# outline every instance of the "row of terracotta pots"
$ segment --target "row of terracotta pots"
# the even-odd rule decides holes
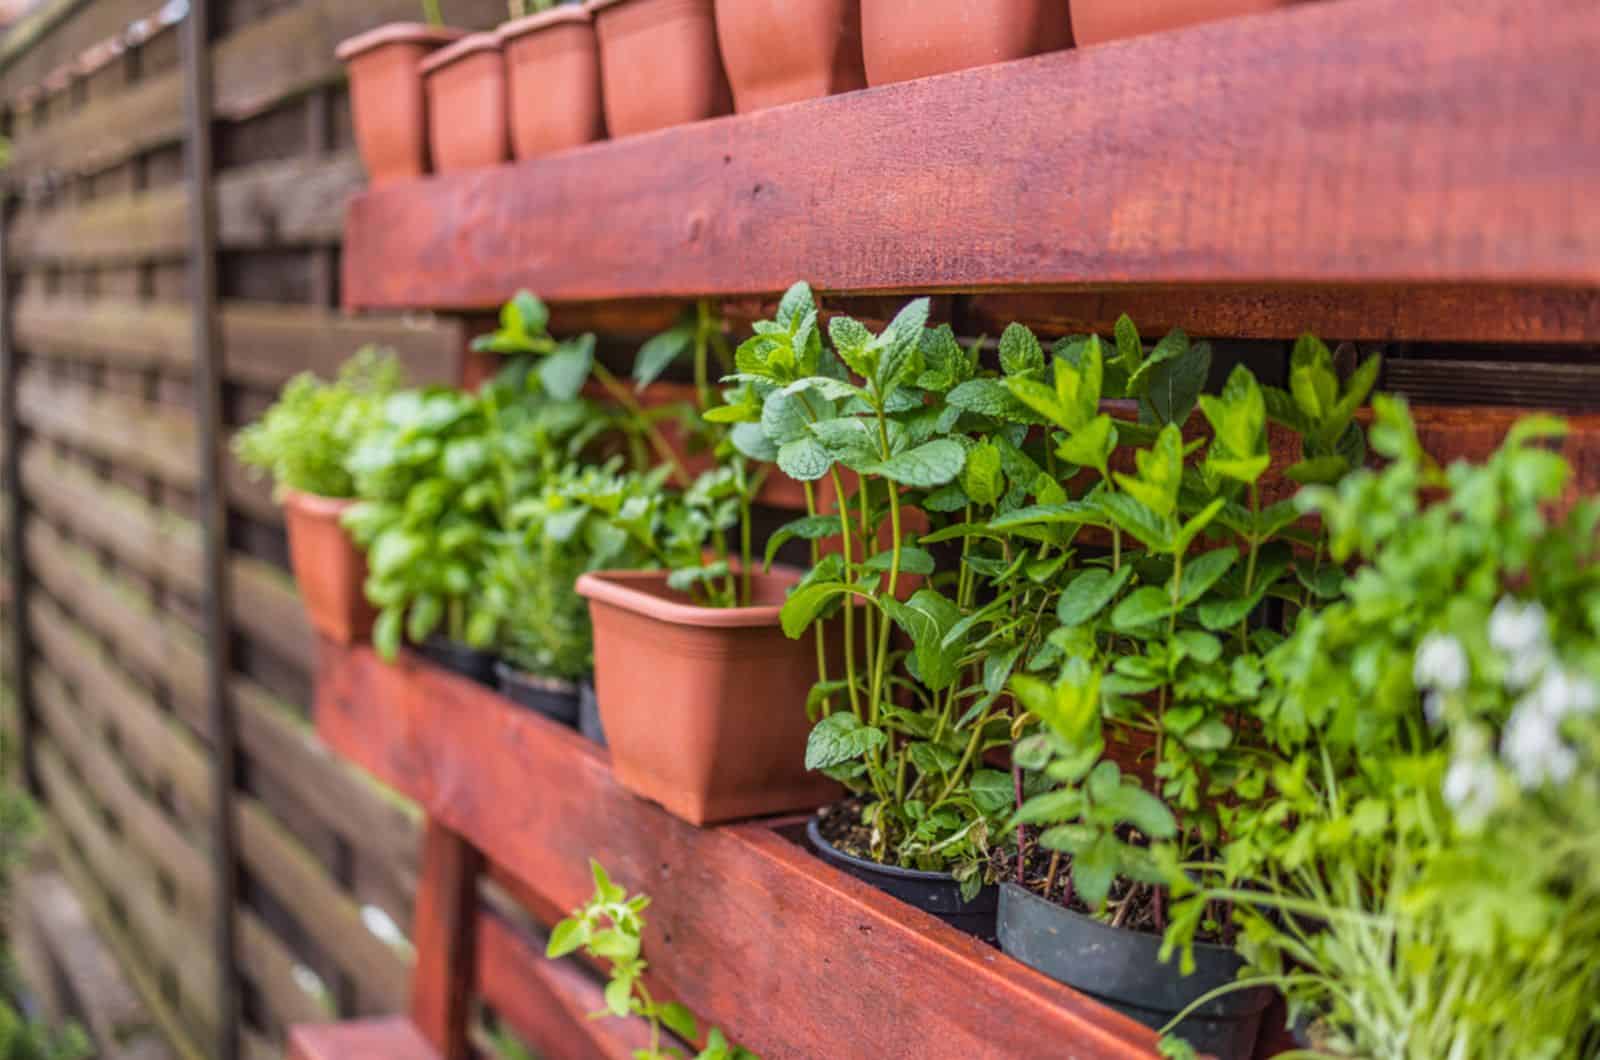
[[[603,138],[627,136],[688,122],[928,76],[1283,6],[1292,0],[590,0],[584,4],[566,4],[479,34],[409,23],[385,26],[344,42],[337,53],[348,65],[358,146],[374,183],[534,158]]]

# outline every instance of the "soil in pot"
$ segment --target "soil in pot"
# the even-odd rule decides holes
[[[497,688],[496,664],[498,660],[492,653],[474,648],[435,634],[416,646],[416,650],[426,659],[446,670],[490,688]]]
[[[1071,20],[1074,39],[1079,47],[1179,28],[1190,25],[1285,7],[1298,0],[1071,0]]]
[[[1197,998],[1236,979],[1243,962],[1231,947],[1200,941],[1195,944],[1196,971],[1183,977],[1176,961],[1163,965],[1158,957],[1162,942],[1153,889],[1120,885],[1111,901],[1129,903],[1117,927],[1094,918],[1075,900],[1076,909],[1042,897],[1042,859],[1029,858],[1029,888],[1008,880],[1000,887],[998,925],[999,946],[1010,956],[1100,1001],[1153,1029],[1160,1029]],[[1180,1024],[1177,1033],[1203,1054],[1214,1054],[1222,1060],[1248,1060],[1253,1057],[1264,1015],[1276,995],[1270,987],[1252,987],[1225,994],[1207,1003]],[[1071,869],[1063,863],[1056,879],[1065,880]]]
[[[429,144],[435,170],[441,174],[490,167],[504,163],[510,157],[508,129],[506,69],[498,38],[494,33],[472,34],[426,58],[421,67],[428,104]]]
[[[365,556],[339,521],[343,513],[357,502],[348,499],[328,498],[296,491],[285,491],[284,507],[291,566],[309,621],[318,632],[343,645],[368,639],[377,613],[363,592],[368,570]]]
[[[604,107],[607,126],[613,139],[730,113],[732,101],[717,42],[712,0],[590,0],[587,8],[593,13],[600,47]]]
[[[541,676],[521,670],[502,661],[496,661],[495,669],[498,688],[502,695],[519,705],[525,707],[570,727],[576,727],[579,715],[579,687],[576,683],[555,678]]]
[[[716,25],[719,43],[737,112],[743,113],[862,88],[867,85],[861,46],[860,0],[716,0]]]
[[[613,775],[624,788],[659,803],[678,817],[697,825],[809,809],[838,797],[836,784],[804,768],[804,753],[811,726],[804,705],[817,676],[815,644],[809,637],[791,641],[783,632],[778,614],[788,588],[799,580],[799,572],[777,570],[752,574],[754,606],[728,609],[699,607],[668,586],[666,571],[585,573],[576,588],[588,600],[593,621],[598,707],[611,752]]]
[[[429,170],[427,107],[419,65],[429,54],[463,37],[461,31],[415,23],[388,24],[340,43],[335,55],[347,65],[355,139],[370,180],[374,185],[424,176]]]
[[[598,43],[591,13],[580,5],[565,5],[503,25],[499,32],[506,64],[511,141],[514,158],[523,161],[605,138]]]
[[[593,679],[587,678],[580,682],[578,730],[584,737],[603,748],[608,747],[608,743],[600,716],[597,696]]]
[[[1017,59],[1070,47],[1073,41],[1067,0],[861,0],[863,50],[868,84],[876,86]]]
[[[807,823],[807,837],[819,856],[833,866],[917,908],[929,913],[953,927],[989,942],[994,942],[999,887],[985,884],[971,901],[962,899],[960,885],[951,874],[900,868],[871,860],[868,854],[870,840],[867,828],[861,824],[858,809],[853,800],[825,809]]]

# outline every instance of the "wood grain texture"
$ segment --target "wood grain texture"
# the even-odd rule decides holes
[[[929,1058],[1034,1057],[1041,1042],[1060,1043],[1078,1057],[1152,1057],[1155,1035],[921,913],[827,867],[801,848],[760,825],[698,830],[617,788],[601,754],[577,736],[467,684],[405,659],[389,667],[367,649],[341,650],[325,644],[318,685],[318,728],[331,745],[422,805],[557,908],[576,907],[592,890],[586,859],[597,857],[621,883],[654,897],[645,945],[659,993],[679,1000],[767,1058],[896,1056],[914,1048]],[[904,997],[941,998],[939,1005],[909,1007]]]
[[[1592,286],[1600,279],[1600,214],[1590,208],[1593,174],[1600,169],[1600,100],[1550,87],[1587,83],[1600,33],[1590,0],[1439,0],[1418,18],[1414,0],[1341,0],[882,88],[595,145],[533,162],[369,191],[352,204],[344,256],[347,305],[487,308],[525,285],[554,300],[778,292],[800,277],[827,291],[878,292],[1123,284],[1478,284]]]
[[[1021,322],[1048,336],[1092,332],[1110,336],[1120,315],[1128,314],[1146,334],[1157,335],[1178,327],[1196,336],[1291,340],[1308,331],[1330,340],[1540,343],[1592,343],[1600,340],[1600,288],[1423,285],[1415,286],[1262,286],[1249,287],[1132,287],[1077,291],[980,294],[958,300],[962,330],[969,334],[998,334],[1011,322]]]
[[[229,381],[274,388],[301,370],[332,378],[341,364],[363,345],[374,344],[394,351],[408,380],[419,385],[453,380],[453,358],[463,342],[458,320],[426,314],[352,316],[313,307],[231,300],[221,305],[221,332]],[[186,305],[128,299],[30,295],[19,298],[14,325],[19,348],[32,356],[158,371],[187,378],[193,358]]]
[[[289,1035],[287,1060],[420,1060],[439,1060],[439,1055],[408,1020],[397,1018],[343,1023],[296,1026]]]
[[[430,817],[424,831],[422,863],[411,936],[416,950],[416,965],[412,982],[410,1012],[414,1024],[443,1060],[469,1060],[468,1026],[476,967],[478,885],[483,866],[482,855],[460,835]]]

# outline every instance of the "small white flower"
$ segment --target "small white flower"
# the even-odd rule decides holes
[[[1517,690],[1532,686],[1551,661],[1547,615],[1541,604],[1536,601],[1523,605],[1510,595],[1502,598],[1491,613],[1488,626],[1488,635],[1491,645],[1507,659],[1504,678],[1507,688]]]
[[[1546,671],[1538,686],[1524,698],[1523,702],[1549,716],[1558,723],[1571,715],[1587,715],[1594,711],[1600,698],[1600,692],[1592,681],[1582,675],[1574,675],[1555,666]]]
[[[1447,634],[1429,633],[1422,641],[1417,650],[1414,662],[1413,678],[1417,687],[1444,692],[1455,692],[1465,684],[1469,673],[1467,656],[1459,640]]]
[[[1423,706],[1425,715],[1430,725],[1436,728],[1442,725],[1445,721],[1446,701],[1444,696],[1440,692],[1430,690],[1423,695]]]
[[[1446,802],[1454,811],[1458,821],[1465,829],[1476,829],[1492,813],[1498,802],[1498,776],[1492,764],[1484,759],[1476,757],[1457,757],[1451,763],[1443,783],[1443,794]]]
[[[1559,784],[1569,779],[1577,767],[1576,753],[1563,742],[1560,732],[1560,718],[1544,709],[1530,696],[1517,706],[1502,733],[1500,754],[1514,772],[1520,785],[1529,790],[1541,787],[1547,782]]]

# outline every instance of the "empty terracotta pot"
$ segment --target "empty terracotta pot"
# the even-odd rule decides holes
[[[339,643],[348,644],[366,640],[370,634],[376,613],[363,592],[368,570],[365,556],[339,522],[342,514],[356,502],[349,499],[329,498],[296,491],[285,491],[283,503],[292,570],[310,622],[318,632]]]
[[[506,70],[497,35],[490,33],[470,35],[426,58],[421,67],[428,104],[429,141],[435,172],[448,173],[500,165],[509,158]]]
[[[861,0],[862,38],[868,83],[875,86],[1013,60],[1070,47],[1073,41],[1067,0]]]
[[[566,5],[508,23],[499,30],[507,69],[511,142],[515,159],[525,160],[605,138],[601,91],[599,49],[591,13],[580,5]]]
[[[373,184],[420,177],[429,171],[425,96],[419,66],[427,55],[465,35],[460,31],[416,23],[397,23],[383,26],[344,41],[336,48],[336,56],[347,65],[355,136],[362,161]]]
[[[1074,38],[1079,47],[1183,27],[1189,25],[1284,7],[1295,0],[1072,0],[1071,17]]]
[[[731,94],[723,68],[716,35],[713,0],[590,0],[587,7],[593,14],[600,47],[604,106],[607,126],[613,138],[632,135],[730,113]]]
[[[839,796],[837,785],[803,766],[810,725],[804,705],[818,676],[813,638],[788,639],[779,624],[779,611],[787,589],[799,580],[797,571],[776,571],[753,576],[756,606],[732,609],[699,608],[668,586],[666,572],[602,572],[582,575],[576,590],[588,599],[595,632],[596,687],[600,717],[610,746],[614,776],[621,785],[697,825],[814,808]]]
[[[862,88],[867,84],[861,49],[860,0],[716,0],[716,29],[737,112],[743,113]]]

